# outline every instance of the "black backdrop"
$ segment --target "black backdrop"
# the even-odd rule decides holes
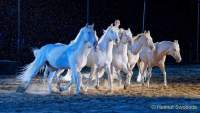
[[[60,42],[65,43],[69,43],[77,34],[79,29],[86,24],[86,0],[21,0],[21,21],[20,54],[17,54],[17,7],[17,0],[1,0],[0,3],[0,59],[18,60],[16,59],[20,57],[20,61],[25,63],[30,62],[33,58],[31,51],[31,47],[40,47],[45,44],[50,43]],[[181,52],[183,60],[182,64],[183,63],[187,64],[196,63],[196,56],[197,12],[197,0],[146,0],[146,16],[145,29],[150,30],[154,41],[170,40],[171,41],[178,39],[181,47]],[[121,19],[121,27],[127,28],[130,27],[134,35],[141,32],[142,26],[143,0],[90,0],[90,14],[89,19],[90,23],[95,23],[95,29],[97,30],[99,37],[102,33],[102,29],[104,29],[109,25],[116,19]],[[172,62],[168,59],[168,63]]]

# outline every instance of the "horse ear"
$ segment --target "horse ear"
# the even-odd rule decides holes
[[[110,26],[113,27],[113,23],[112,22]]]
[[[94,23],[90,26],[93,28],[94,28]]]
[[[129,27],[128,30],[129,31],[131,31]]]
[[[178,43],[178,40],[174,40],[175,43]]]
[[[85,26],[88,27],[89,27],[89,26],[87,22]]]
[[[103,29],[103,33],[105,33],[107,31]]]
[[[150,34],[150,31],[148,29],[148,34]]]

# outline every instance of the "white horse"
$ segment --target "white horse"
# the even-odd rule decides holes
[[[92,50],[88,56],[87,65],[85,66],[91,67],[90,77],[89,75],[90,81],[95,74],[96,76],[96,88],[100,87],[99,86],[99,72],[103,72],[102,71],[104,68],[107,74],[108,74],[109,84],[110,91],[112,91],[112,77],[111,68],[112,56],[113,46],[115,43],[119,43],[120,40],[118,34],[119,30],[112,26],[106,30],[104,34],[99,41],[97,46],[97,50]],[[87,87],[89,82],[88,80]]]
[[[82,28],[76,37],[69,45],[63,46],[58,45],[54,44],[48,44],[40,48],[39,52],[38,52],[34,61],[25,67],[23,72],[18,77],[22,82],[20,86],[18,87],[17,91],[21,92],[26,90],[29,85],[32,78],[36,76],[41,67],[46,64],[47,65],[52,68],[53,73],[48,77],[52,78],[58,72],[55,70],[62,69],[71,69],[72,73],[72,79],[70,83],[70,84],[75,83],[76,85],[76,94],[80,94],[80,72],[82,65],[84,65],[87,61],[87,57],[92,48],[97,45],[97,40],[95,35],[95,31],[93,29],[93,25],[91,26],[86,25],[86,26]],[[51,86],[49,90],[50,92],[51,90]]]
[[[128,44],[132,42],[132,34],[130,29],[126,30],[122,29],[121,28],[119,32],[120,42],[118,44],[114,45],[112,53],[113,55],[112,64],[111,69],[112,67],[112,74],[114,78],[114,74],[115,76],[116,74],[119,81],[119,86],[121,85],[122,79],[120,73],[120,71],[122,71],[128,75],[129,76],[131,76],[131,72],[132,71],[128,70],[128,55],[127,57]]]
[[[155,45],[156,49],[154,51],[149,49],[150,48],[143,48],[143,49],[140,54],[140,59],[141,61],[139,63],[139,74],[137,80],[139,82],[144,82],[144,77],[146,73],[148,78],[147,82],[148,88],[149,86],[150,79],[152,74],[151,73],[153,67],[155,66],[159,67],[162,73],[163,73],[164,79],[164,85],[167,86],[167,81],[165,68],[165,64],[166,56],[169,55],[173,57],[178,63],[181,62],[182,59],[180,53],[180,49],[179,45],[178,40],[173,41],[175,42],[168,41],[164,41],[155,43]],[[148,67],[148,71],[147,69]]]
[[[97,60],[100,60],[99,55],[103,55],[104,54],[103,58],[104,57],[106,60],[106,57],[111,57],[113,56],[109,56],[109,52],[112,47],[114,41],[119,41],[119,37],[117,33],[118,33],[116,28],[112,25],[108,27],[104,32],[104,33],[101,38],[95,50],[94,48],[89,54],[87,58],[87,62],[86,66],[89,67],[91,67],[92,73],[94,70],[95,72],[94,67],[96,68],[97,62],[98,64]],[[70,71],[61,79],[65,81],[67,81],[65,80],[70,81],[71,79],[71,70],[67,70]],[[44,73],[44,76],[48,76],[48,70],[49,70],[47,66]],[[57,78],[59,78],[60,74],[65,71],[63,70],[58,70]],[[64,88],[61,88],[60,86],[60,91],[66,89],[70,88],[70,86],[69,85]],[[57,79],[58,87],[60,84],[60,80]],[[81,82],[82,80],[82,76],[80,76],[81,78]],[[111,64],[104,64],[106,65],[110,65]],[[108,43],[107,45],[103,43]],[[82,82],[81,85],[82,86],[83,86]],[[84,89],[87,90],[87,89],[88,88]],[[107,61],[105,62],[107,63]],[[101,62],[102,64],[102,61]]]
[[[120,71],[122,71],[129,75],[127,76],[126,80],[126,83],[124,88],[126,88],[129,84],[130,86],[130,82],[132,74],[132,70],[129,70],[128,54],[127,53],[128,49],[133,55],[135,54],[139,54],[139,53],[143,47],[148,47],[154,49],[155,49],[153,42],[151,37],[149,37],[149,32],[146,32],[139,34],[133,38],[132,39],[132,34],[130,30],[130,29],[128,30],[120,30],[119,34],[120,40],[120,42],[115,45],[114,44],[112,55],[113,53],[112,66],[112,73],[113,77],[115,77],[119,80],[119,84],[121,84],[122,79],[121,78]],[[100,72],[98,77],[100,78],[103,76],[104,72],[103,68]],[[95,61],[95,59],[91,59],[87,61]],[[93,73],[93,71],[91,71],[91,76]],[[129,45],[129,50],[128,48]],[[118,76],[113,76],[116,75]]]
[[[128,43],[131,43],[132,39],[132,34],[130,29],[126,30],[125,30],[121,28],[119,30],[118,36],[119,34],[120,42],[114,45],[113,46],[112,56],[113,55],[111,66],[112,73],[113,77],[120,78],[122,77],[117,73],[119,75],[115,76],[116,72],[115,68],[117,68],[117,72],[118,70],[122,70],[126,73],[129,73],[127,65],[128,61],[127,55],[127,51]],[[99,76],[97,77],[101,78],[103,75],[105,71],[103,68],[99,73]],[[89,60],[95,62],[95,59],[91,60]],[[94,77],[94,75],[92,79],[96,79]],[[119,84],[120,83],[121,85],[121,78]],[[87,78],[88,76],[86,75],[85,77]],[[93,72],[92,70],[91,72]]]
[[[122,80],[120,73],[121,70],[127,74],[125,83],[124,88],[126,89],[130,84],[131,79],[132,75],[132,71],[133,67],[130,61],[130,59],[133,61],[133,60],[137,60],[137,59],[130,58],[129,54],[133,55],[137,55],[141,51],[143,47],[148,47],[152,49],[154,49],[155,48],[153,42],[152,38],[150,37],[150,33],[145,31],[146,32],[137,35],[132,38],[132,36],[131,35],[131,40],[128,41],[128,44],[124,44],[124,42],[123,42],[114,48],[113,53],[113,61],[112,63],[115,68],[116,69],[120,85]],[[130,33],[129,31],[129,35],[130,37]]]

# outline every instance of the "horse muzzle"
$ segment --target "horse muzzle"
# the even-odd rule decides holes
[[[179,58],[175,60],[177,61],[175,62],[180,63],[182,60],[182,58]]]

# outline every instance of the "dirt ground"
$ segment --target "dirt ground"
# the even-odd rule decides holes
[[[103,85],[98,89],[92,88],[94,87],[89,88],[88,92],[89,93],[77,96],[65,92],[61,93],[57,92],[56,88],[54,86],[54,93],[50,94],[47,93],[47,85],[45,85],[38,79],[34,79],[31,85],[25,93],[15,93],[16,88],[20,83],[13,78],[4,78],[0,79],[0,112],[11,112],[16,113],[20,112],[24,113],[33,112],[53,113],[68,112],[81,112],[85,113],[100,112],[108,112],[121,113],[132,112],[136,113],[147,112],[145,113],[154,112],[175,112],[200,113],[200,76],[198,68],[194,68],[191,70],[188,68],[183,68],[182,74],[175,69],[169,69],[168,83],[168,87],[163,87],[163,77],[155,70],[154,75],[151,80],[150,88],[141,85],[135,82],[136,77],[133,78],[132,85],[126,89],[125,91],[121,85],[120,88],[116,82],[113,93],[108,92],[107,83],[102,81]]]

